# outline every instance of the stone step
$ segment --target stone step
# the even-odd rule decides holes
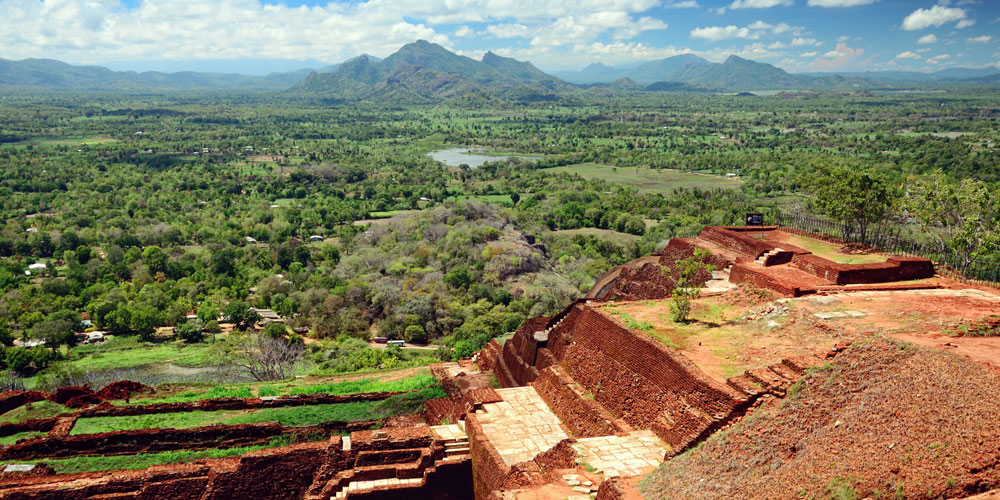
[[[347,498],[350,493],[357,491],[370,490],[387,486],[406,485],[418,485],[422,482],[422,478],[411,478],[405,479],[389,478],[380,480],[366,481],[360,481],[352,482],[332,496],[331,500]]]
[[[783,364],[777,364],[769,366],[770,370],[776,373],[780,376],[788,380],[794,380],[800,377],[804,373],[796,371],[790,367]]]
[[[741,375],[732,377],[727,380],[727,385],[745,394],[750,397],[756,396],[764,392],[762,387],[761,387],[754,381],[744,375]]]

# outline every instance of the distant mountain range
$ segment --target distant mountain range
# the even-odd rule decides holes
[[[0,88],[8,87],[44,89],[77,89],[166,90],[210,89],[257,90],[285,90],[295,85],[314,72],[324,73],[337,71],[340,64],[331,65],[318,69],[303,69],[295,71],[275,73],[264,76],[258,76],[230,73],[218,73],[183,71],[170,73],[151,71],[145,72],[115,71],[99,66],[79,66],[48,59],[29,59],[13,61],[0,58]]]
[[[459,99],[467,103],[501,101],[531,102],[556,100],[579,92],[665,92],[779,90],[859,90],[934,85],[994,85],[1000,82],[1000,70],[990,67],[981,69],[951,68],[932,73],[906,72],[875,72],[791,74],[772,65],[731,56],[722,63],[714,63],[690,54],[614,67],[595,62],[581,70],[547,74],[531,64],[488,52],[479,60],[456,54],[438,45],[421,40],[405,45],[383,60],[365,54],[332,66],[255,76],[229,73],[116,71],[96,66],[76,66],[53,60],[31,59],[16,61],[0,59],[0,88],[156,91],[206,89],[284,91],[292,95],[315,97],[335,101],[367,100],[397,103],[428,103]]]
[[[994,75],[1000,75],[1000,69],[989,67],[977,69],[967,68],[950,68],[930,73],[906,71],[852,72],[823,72],[790,74],[769,64],[757,63],[733,55],[722,64],[711,62],[692,54],[685,54],[658,60],[618,67],[611,67],[598,62],[589,65],[578,71],[557,71],[552,74],[569,82],[582,85],[612,82],[621,79],[629,79],[646,86],[659,82],[683,82],[731,90],[766,89],[832,88],[854,86],[872,87],[873,83],[880,84],[903,84],[964,81],[971,83],[978,81],[995,81]]]
[[[411,102],[434,101],[453,98],[490,100],[497,99],[510,99],[536,101],[557,99],[560,92],[574,90],[576,87],[541,71],[530,63],[507,58],[488,52],[479,61],[453,53],[438,45],[421,40],[406,45],[382,61],[361,57],[342,64],[335,73],[312,73],[291,90],[296,93],[318,95],[329,98],[346,100],[369,99]]]

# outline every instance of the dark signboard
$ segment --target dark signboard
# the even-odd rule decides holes
[[[764,219],[763,214],[757,213],[748,213],[745,218],[746,226],[764,226]]]

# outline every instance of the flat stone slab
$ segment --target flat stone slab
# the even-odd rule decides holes
[[[820,319],[851,318],[858,318],[867,316],[867,313],[861,311],[850,310],[846,311],[824,312],[814,313],[814,316]]]
[[[35,468],[35,464],[8,464],[3,470],[4,473],[15,472],[30,472]]]
[[[541,453],[549,450],[569,436],[561,429],[559,420],[532,386],[501,389],[495,390],[504,400],[497,403],[486,403],[476,414],[482,425],[484,435],[497,450],[507,465],[512,465],[531,460]]]
[[[616,477],[627,477],[643,475],[660,465],[663,461],[666,451],[666,447],[658,437],[649,430],[639,430],[624,436],[607,436],[579,439],[573,446],[580,456],[577,463],[586,463],[602,474],[607,478]]]
[[[432,426],[431,429],[439,438],[445,441],[454,441],[467,439],[467,435],[464,429],[455,424],[447,425]]]

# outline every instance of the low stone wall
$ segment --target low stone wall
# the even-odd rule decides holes
[[[389,470],[406,469],[410,477],[423,477],[416,486],[352,493],[350,498],[362,498],[366,500],[425,498],[433,500],[451,500],[466,499],[472,497],[470,460],[456,459],[439,460],[444,448],[432,437],[428,426],[412,428],[396,428],[377,431],[360,431],[352,434],[349,447],[338,434],[327,441],[256,451],[237,458],[206,460],[198,463],[156,466],[143,470],[77,474],[69,475],[0,476],[0,498],[19,500],[81,500],[97,498],[133,498],[143,500],[171,500],[191,498],[206,500],[226,500],[236,498],[251,498],[257,500],[328,499],[330,482],[342,474],[352,475],[355,470],[369,468],[374,463]],[[414,449],[421,458],[414,462],[397,463],[414,457]]]
[[[167,413],[177,413],[195,411],[247,410],[331,404],[366,401],[380,401],[406,392],[393,392],[362,393],[345,395],[315,394],[286,396],[265,400],[258,398],[218,398],[187,402],[159,403],[140,405],[113,405],[105,403],[76,412],[80,418],[97,417],[128,416]]]
[[[773,244],[743,234],[748,231],[771,231],[777,228],[772,226],[747,228],[737,227],[708,226],[703,229],[699,235],[700,238],[710,241],[754,260],[775,248]]]
[[[886,262],[880,263],[856,264],[842,264],[811,254],[805,255],[796,255],[792,262],[794,266],[808,273],[819,277],[838,285],[883,283],[930,278],[935,274],[933,263],[929,259],[914,257],[889,257]]]
[[[799,297],[813,292],[815,290],[803,289],[795,284],[782,281],[767,275],[752,268],[747,263],[737,262],[730,271],[730,282],[738,284],[744,283],[753,285],[759,288],[763,288],[772,290],[786,297]]]
[[[355,422],[327,422],[321,425],[297,427],[285,426],[275,422],[237,425],[199,427],[188,429],[159,428],[76,435],[50,435],[20,442],[0,449],[0,460],[26,460],[94,455],[118,455],[177,450],[196,450],[223,447],[234,447],[266,444],[275,438],[284,435],[306,435],[321,432],[325,433],[360,430],[383,423],[379,420]]]

